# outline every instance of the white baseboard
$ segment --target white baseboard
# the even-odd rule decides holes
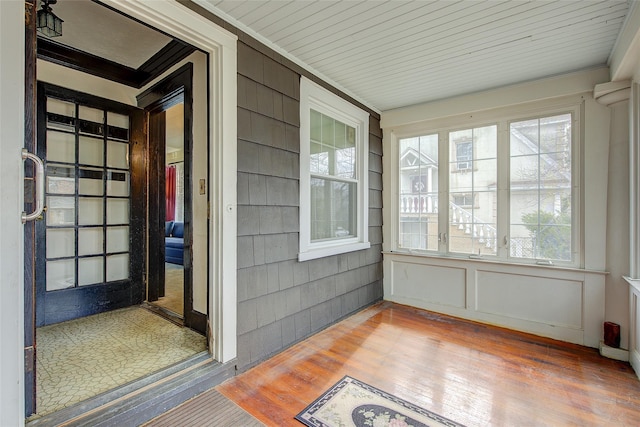
[[[608,346],[602,341],[600,341],[599,350],[600,354],[604,357],[627,362],[629,361],[629,351],[620,348],[616,348]]]

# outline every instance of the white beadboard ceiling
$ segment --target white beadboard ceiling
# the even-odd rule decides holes
[[[199,4],[329,81],[372,108],[382,111],[603,65],[607,63],[630,6],[627,0],[498,1],[454,0],[424,1],[387,0],[310,1],[262,0],[195,0]]]

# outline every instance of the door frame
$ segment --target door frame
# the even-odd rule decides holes
[[[184,285],[183,292],[184,300],[183,313],[184,325],[205,334],[207,330],[207,313],[201,313],[193,310],[193,258],[192,254],[193,240],[193,169],[192,165],[193,145],[193,64],[188,62],[137,96],[138,106],[147,112],[149,127],[149,180],[148,233],[149,239],[148,252],[147,296],[150,300],[151,293],[149,283],[164,283],[164,223],[159,218],[165,218],[164,190],[165,142],[155,146],[156,141],[164,141],[165,122],[162,118],[166,110],[172,106],[182,102],[184,106],[183,136],[184,146],[184,169],[185,173],[184,184]],[[157,293],[153,292],[153,297],[165,295],[163,285]],[[155,257],[150,255],[153,247],[159,248]]]
[[[112,8],[192,45],[208,54],[208,131],[209,157],[209,197],[212,202],[209,223],[210,236],[208,264],[210,273],[208,278],[209,348],[216,360],[223,363],[235,360],[237,352],[237,130],[237,36],[215,23],[221,21],[196,4],[188,7],[179,2],[140,2],[136,0],[101,0],[105,4]],[[200,10],[201,14],[189,8]]]
[[[232,361],[237,356],[237,216],[236,211],[237,191],[237,37],[214,22],[224,23],[197,5],[190,6],[200,10],[202,15],[177,2],[139,2],[135,0],[103,0],[102,3],[141,22],[179,38],[208,54],[208,133],[210,172],[210,198],[217,202],[212,206],[209,225],[212,235],[217,237],[210,242],[208,297],[209,319],[209,348],[215,359],[223,363]],[[3,80],[0,84],[8,97],[3,97],[3,116],[0,120],[3,152],[7,153],[3,160],[19,154],[19,148],[24,146],[25,111],[35,111],[35,99],[24,96],[30,85],[35,85],[35,80],[26,82],[25,66],[35,71],[35,55],[28,57],[22,41],[26,41],[24,24],[25,4],[21,2],[0,2],[1,38],[20,40],[15,44],[3,46]],[[0,401],[1,420],[17,425],[24,424],[25,396],[24,392],[25,370],[24,362],[35,362],[24,355],[24,326],[35,311],[35,307],[25,303],[24,292],[34,288],[34,283],[25,283],[24,288],[6,292],[1,303],[3,325],[11,330],[3,341],[6,345],[2,353],[2,372],[7,375],[7,384],[15,384],[11,390],[5,390],[13,398]],[[22,238],[10,239],[15,234],[24,235],[19,228],[20,212],[14,205],[23,205],[23,195],[17,189],[22,188],[23,169],[19,163],[13,163],[13,167],[7,166],[6,171],[16,170],[15,180],[3,179],[1,189],[14,197],[0,199],[2,210],[15,214],[3,216],[1,225],[4,239],[19,241],[18,248],[2,248],[2,253],[11,252],[17,255],[4,257],[2,265],[15,265],[3,271],[2,283],[9,289],[13,289],[12,285],[30,280],[24,273],[25,259],[34,256],[33,251],[23,254],[24,243]],[[24,101],[24,109],[12,109],[17,100]],[[15,323],[16,329],[7,327]]]

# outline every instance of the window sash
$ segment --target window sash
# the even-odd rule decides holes
[[[307,79],[302,76],[300,98],[300,235],[298,260],[303,261],[370,247],[368,240],[368,143],[369,114]]]
[[[571,234],[572,222],[572,186],[571,165],[572,135],[571,131],[573,120],[570,114],[548,116],[522,121],[513,121],[509,123],[510,147],[510,221],[509,225],[510,245],[509,256],[513,258],[547,259],[556,262],[570,262],[574,251],[572,247],[573,241]],[[526,154],[514,148],[519,143],[530,146],[534,145],[538,149]]]
[[[496,182],[492,189],[495,193],[495,206],[496,218],[493,233],[487,237],[486,228],[483,237],[485,246],[490,238],[496,249],[492,256],[480,250],[480,256],[507,262],[568,266],[579,267],[584,262],[580,243],[584,232],[581,228],[579,209],[581,197],[580,182],[580,153],[581,138],[578,125],[582,114],[580,103],[576,102],[540,110],[529,116],[523,108],[524,113],[519,115],[495,117],[494,123],[497,127],[497,139],[495,161]],[[449,204],[456,196],[473,194],[474,205],[480,201],[474,198],[482,194],[469,188],[454,192],[450,178],[453,171],[457,169],[457,148],[451,146],[450,134],[459,130],[477,128],[490,125],[492,121],[455,125],[455,119],[447,119],[450,127],[438,128],[435,119],[436,126],[430,127],[425,126],[422,130],[418,126],[406,127],[412,131],[403,133],[403,129],[394,130],[392,134],[396,144],[395,180],[398,197],[393,201],[394,217],[393,233],[394,237],[393,250],[458,257],[463,256],[477,257],[479,252],[457,252],[452,249],[450,229],[454,220]],[[569,224],[560,223],[553,224],[555,231],[548,231],[552,235],[556,232],[570,235],[570,256],[565,259],[550,259],[539,252],[529,257],[524,257],[512,247],[511,226],[511,203],[512,190],[518,186],[510,180],[511,160],[509,126],[516,122],[549,118],[563,114],[569,115],[571,123],[568,178],[562,182],[562,191],[566,192],[568,198],[555,202],[556,206],[562,205],[569,215]],[[438,238],[438,243],[425,248],[424,242],[420,245],[411,241],[419,241],[420,233],[426,232],[424,228],[420,230],[417,237],[407,236],[419,229],[410,225],[404,231],[402,223],[407,221],[403,214],[403,191],[402,187],[403,155],[401,148],[402,139],[438,134],[438,143],[441,154],[438,162],[440,189],[438,193],[439,207],[438,219],[439,229],[436,233]],[[482,156],[474,153],[472,169],[478,168],[476,164]],[[560,192],[557,186],[548,185],[546,190]],[[457,173],[471,173],[471,169]],[[481,221],[476,224],[485,226],[485,222]],[[460,117],[460,123],[464,122],[466,118]],[[488,118],[491,114],[485,114],[484,119]],[[553,150],[547,149],[550,154],[554,154]],[[471,226],[470,233],[475,232]],[[477,228],[475,234],[480,234]]]

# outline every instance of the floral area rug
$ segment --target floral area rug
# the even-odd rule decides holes
[[[295,417],[299,421],[310,427],[345,427],[349,426],[394,427],[437,427],[441,426],[456,427],[465,427],[460,424],[432,412],[419,407],[351,377],[346,376]]]

